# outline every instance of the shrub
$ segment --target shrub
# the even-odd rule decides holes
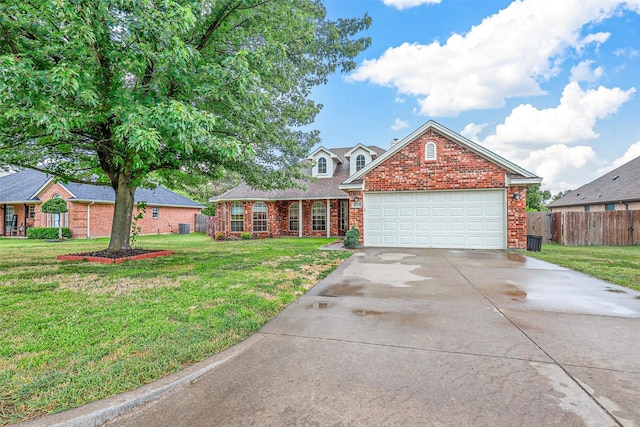
[[[215,240],[225,240],[226,238],[225,233],[222,231],[217,231],[214,236]]]
[[[354,249],[358,247],[359,245],[360,233],[358,229],[354,226],[352,226],[352,227],[346,234],[343,242],[344,246],[350,249]]]
[[[47,240],[58,239],[59,233],[59,228],[46,228],[34,227],[27,229],[27,238],[32,239],[45,239]],[[65,238],[71,238],[71,229],[64,227],[66,228],[62,228],[62,236]]]
[[[252,234],[248,232],[243,232],[241,235],[241,239],[245,240],[252,239]]]

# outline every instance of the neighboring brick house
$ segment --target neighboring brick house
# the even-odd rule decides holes
[[[211,200],[218,203],[218,229],[229,235],[249,232],[258,235],[289,236],[342,236],[352,225],[360,229],[364,246],[499,249],[526,247],[526,186],[540,183],[542,179],[433,121],[429,121],[402,140],[395,142],[389,150],[360,144],[352,148],[318,149],[308,156],[314,166],[308,171],[313,180],[305,190],[256,191],[243,184]]]
[[[26,235],[26,229],[33,227],[58,227],[61,220],[63,227],[69,227],[73,237],[77,238],[110,236],[113,216],[115,196],[113,189],[109,187],[72,183],[65,184],[57,183],[52,176],[33,170],[24,170],[0,178],[0,204],[3,220],[0,236],[11,235]],[[190,232],[195,226],[195,214],[199,214],[204,206],[159,186],[154,189],[137,188],[135,195],[135,202],[146,202],[146,212],[141,220],[136,223],[141,229],[140,234],[165,234],[179,231],[179,224],[190,224]],[[40,213],[40,203],[54,197],[60,197],[67,201],[68,213],[59,215]]]
[[[590,182],[547,205],[549,209],[553,212],[611,211],[618,210],[640,210],[640,156]]]

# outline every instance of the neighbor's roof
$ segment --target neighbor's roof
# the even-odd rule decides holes
[[[322,149],[335,155],[339,161],[332,177],[311,179],[304,182],[306,189],[294,188],[282,190],[263,191],[253,189],[245,183],[242,184],[218,196],[214,196],[209,200],[212,202],[246,200],[288,200],[340,198],[348,199],[348,195],[344,191],[339,189],[339,185],[349,177],[350,169],[349,162],[344,155],[354,147],[348,147],[342,148]],[[378,146],[367,146],[368,149],[376,151],[380,155],[386,151]],[[309,167],[305,172],[311,178],[311,170]]]
[[[0,177],[0,203],[7,204],[16,204],[31,203],[39,201],[39,193],[46,188],[53,179],[52,175],[29,169]],[[203,206],[189,199],[160,186],[153,189],[137,188],[134,199],[136,203],[143,201],[150,205],[190,207],[198,208]],[[66,200],[85,202],[115,203],[115,195],[113,189],[109,187],[74,183],[61,184],[73,196]]]
[[[561,198],[552,202],[547,206],[554,208],[568,206],[575,206],[635,201],[640,201],[640,157],[638,157],[613,170],[591,182],[582,186]]]

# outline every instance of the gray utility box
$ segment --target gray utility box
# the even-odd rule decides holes
[[[179,234],[190,234],[190,224],[178,224],[179,226]]]

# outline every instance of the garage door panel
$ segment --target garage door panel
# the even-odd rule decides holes
[[[413,231],[414,227],[414,222],[410,221],[400,221],[399,224],[399,230],[404,231]]]
[[[457,248],[473,248],[504,249],[506,245],[506,215],[505,202],[506,196],[504,190],[487,190],[465,191],[454,191],[375,193],[365,193],[365,237],[365,245],[376,246]]]

